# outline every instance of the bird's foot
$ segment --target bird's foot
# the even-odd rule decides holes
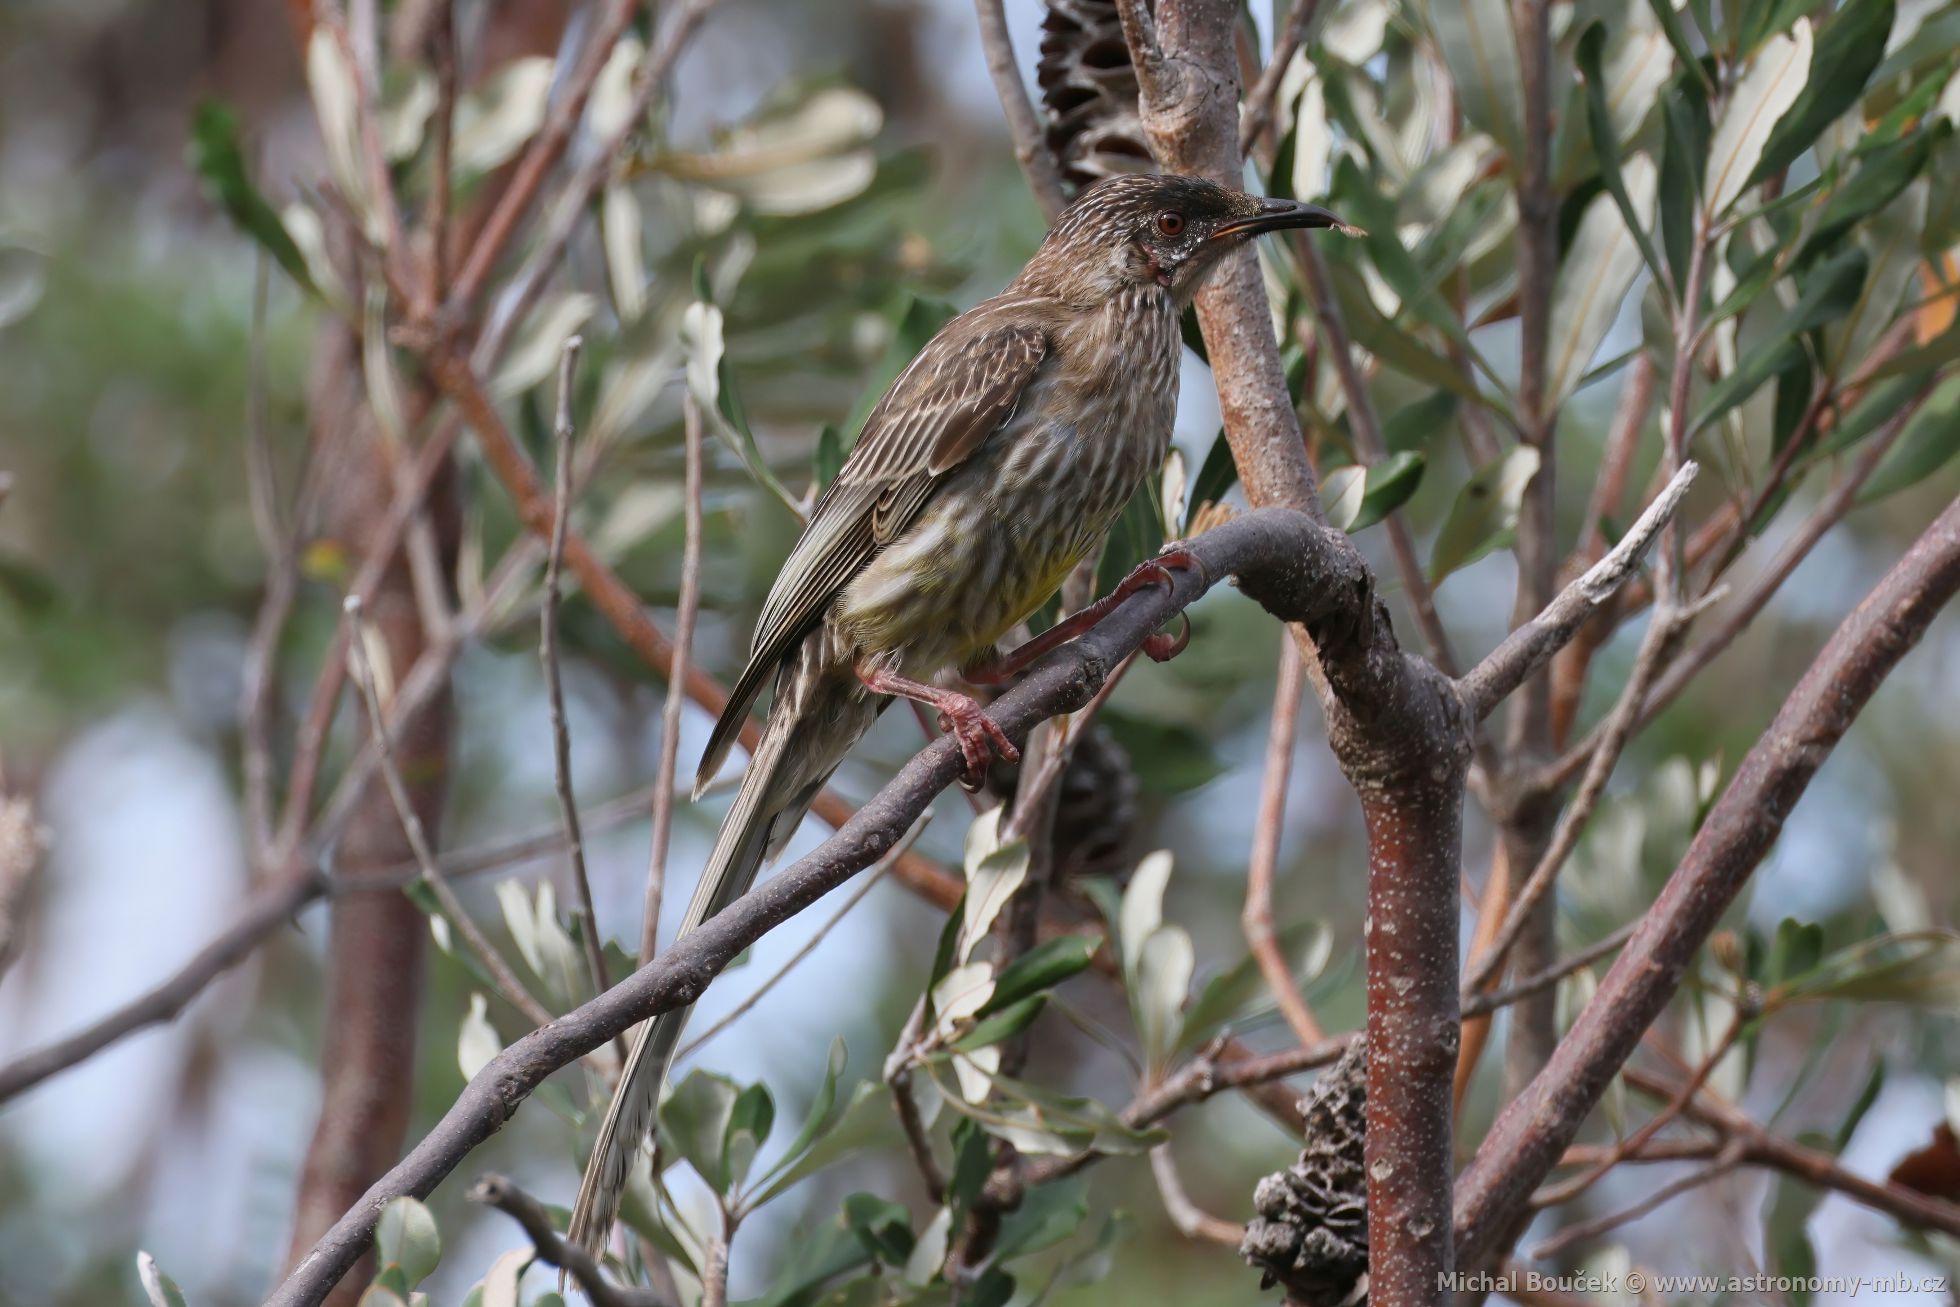
[[[1109,595],[1082,608],[1014,649],[979,659],[962,669],[962,677],[974,685],[1003,685],[1043,655],[1090,630],[1132,594],[1159,583],[1168,589],[1174,584],[1173,571],[1194,569],[1202,576],[1206,572],[1200,560],[1182,548],[1175,546],[1138,565]],[[1179,634],[1160,633],[1146,637],[1140,646],[1145,655],[1158,662],[1169,661],[1189,644],[1191,629],[1188,617],[1180,613],[1183,625]]]
[[[1021,753],[978,701],[960,692],[911,680],[882,668],[858,669],[861,682],[873,692],[906,698],[938,710],[941,726],[956,738],[966,766],[961,784],[970,790],[979,789],[995,756],[1011,764],[1019,761]]]

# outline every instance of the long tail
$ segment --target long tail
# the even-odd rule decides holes
[[[875,710],[809,711],[814,706],[796,694],[789,703],[779,691],[777,706],[752,757],[737,797],[725,819],[676,938],[682,938],[748,891],[763,863],[792,835],[813,795],[874,717]],[[682,1008],[656,1016],[641,1026],[587,1164],[567,1231],[572,1242],[597,1255],[607,1238],[634,1160],[652,1127],[662,1086],[691,1009]]]

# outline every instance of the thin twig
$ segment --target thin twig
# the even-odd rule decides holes
[[[656,954],[675,795],[679,738],[692,641],[699,608],[703,523],[703,419],[692,389],[684,391],[683,408],[686,452],[684,546],[672,656],[662,714],[662,734],[656,772],[652,825],[639,960],[642,966]]]
[[[1166,1213],[1175,1228],[1186,1237],[1220,1244],[1236,1249],[1244,1235],[1244,1227],[1205,1211],[1192,1200],[1184,1186],[1168,1144],[1161,1144],[1151,1149],[1149,1155],[1151,1170]]]
[[[1539,1190],[1532,1198],[1532,1206],[1547,1207],[1568,1202],[1582,1194],[1624,1159],[1640,1151],[1681,1114],[1705,1084],[1759,1011],[1753,1002],[1739,1002],[1724,1033],[1706,1053],[1689,1078],[1658,1112],[1633,1133],[1620,1140],[1600,1159],[1581,1173]]]
[[[1042,126],[1028,95],[1013,50],[1001,0],[976,0],[975,6],[982,49],[1007,123],[1017,159],[1045,216],[1052,221],[1067,203],[1061,174],[1043,138]]]
[[[1734,1170],[1746,1159],[1746,1146],[1738,1139],[1726,1143],[1711,1162],[1657,1189],[1629,1207],[1569,1226],[1533,1247],[1528,1255],[1535,1261],[1547,1259],[1575,1243],[1600,1236],[1644,1216],[1679,1195],[1712,1182]]]
[[[1287,70],[1300,48],[1318,5],[1318,0],[1294,0],[1285,23],[1275,38],[1273,51],[1257,82],[1245,95],[1239,126],[1239,147],[1242,154],[1251,155],[1274,118],[1277,96]]]
[[[571,746],[563,691],[559,635],[559,614],[564,544],[571,504],[573,427],[571,394],[582,338],[575,334],[565,341],[559,361],[557,402],[553,433],[556,456],[553,525],[548,546],[540,624],[540,658],[545,678],[553,742],[555,788],[578,907],[586,964],[595,993],[610,987],[600,941],[579,816],[573,788]]]
[[[596,1307],[671,1307],[667,1300],[648,1289],[611,1283],[591,1254],[562,1237],[543,1207],[505,1176],[493,1173],[481,1177],[467,1194],[472,1201],[496,1208],[515,1220],[532,1242],[539,1259],[568,1272]]]
[[[1269,990],[1296,1039],[1302,1046],[1318,1044],[1326,1036],[1296,985],[1291,969],[1278,944],[1273,922],[1273,890],[1291,772],[1300,703],[1305,679],[1303,659],[1288,633],[1282,631],[1276,689],[1260,798],[1249,859],[1246,894],[1241,919],[1242,932]]]
[[[1474,1018],[1493,1012],[1546,989],[1621,947],[1629,940],[1638,924],[1637,919],[1627,923],[1608,935],[1545,970],[1520,979],[1501,989],[1487,990],[1469,995],[1463,1002],[1462,1009],[1465,1018]]]
[[[929,811],[897,845],[862,876],[838,909],[817,928],[779,968],[718,1020],[687,1043],[674,1056],[674,1062],[678,1064],[748,1013],[816,948],[879,882],[905,850],[909,849],[923,831],[930,816]]]
[[[1687,616],[1664,597],[1657,605],[1621,694],[1607,717],[1600,747],[1593,753],[1580,786],[1560,816],[1540,859],[1512,899],[1503,921],[1486,949],[1480,954],[1464,985],[1468,995],[1488,987],[1500,972],[1508,954],[1541,902],[1546,898],[1585,829],[1636,726],[1647,690],[1684,629]]]
[[[386,717],[367,649],[367,634],[360,597],[350,594],[343,603],[350,635],[348,646],[352,674],[366,706],[370,734],[378,744],[378,765],[405,836],[421,870],[423,879],[435,894],[445,914],[490,975],[502,994],[539,1027],[551,1023],[554,1015],[531,994],[466,911],[440,869],[395,760]]]
[[[1473,714],[1480,718],[1488,714],[1574,636],[1583,622],[1631,576],[1645,550],[1674,514],[1700,468],[1693,461],[1686,462],[1624,537],[1591,568],[1557,595],[1537,616],[1517,627],[1496,649],[1456,683]]]

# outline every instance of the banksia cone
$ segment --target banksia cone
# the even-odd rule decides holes
[[[1353,1307],[1367,1299],[1368,1227],[1364,1165],[1366,1070],[1366,1044],[1358,1038],[1342,1058],[1318,1078],[1300,1105],[1305,1121],[1305,1145],[1297,1163],[1260,1181],[1255,1191],[1256,1218],[1247,1226],[1240,1253],[1263,1272],[1262,1288],[1277,1283],[1285,1287],[1289,1301],[1308,1307]]]
[[[1046,124],[1046,141],[1071,186],[1080,187],[1107,176],[1155,170],[1138,115],[1138,86],[1116,5],[1110,0],[1047,0],[1037,72]]]

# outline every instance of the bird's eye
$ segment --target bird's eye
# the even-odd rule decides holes
[[[1165,237],[1175,237],[1182,233],[1186,224],[1185,216],[1175,211],[1164,211],[1156,217],[1154,224],[1156,232]]]

